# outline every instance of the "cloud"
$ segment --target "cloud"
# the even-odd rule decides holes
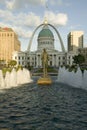
[[[69,6],[70,5],[70,1],[68,0],[66,0],[66,3],[65,0],[0,0],[0,5],[5,5],[3,6],[10,10],[24,9],[27,8],[31,7],[31,5],[34,6],[40,6],[38,5],[43,6],[49,5],[50,7],[50,5],[55,6],[59,6],[64,5]]]
[[[15,14],[12,12],[8,10],[1,10],[0,8],[0,15],[1,13],[0,18],[1,19],[0,26],[3,27],[7,27],[5,26],[13,28],[19,36],[24,38],[28,38],[30,37],[32,33],[32,29],[34,30],[36,27],[42,23],[43,23],[42,19],[45,17],[49,18],[48,19],[48,21],[49,23],[54,25],[55,26],[63,26],[67,24],[68,19],[67,14],[60,13],[56,13],[49,11],[50,12],[45,12],[44,16],[41,16],[41,17],[36,14],[32,12],[29,13],[23,12]]]
[[[0,4],[5,4],[5,0],[0,0]]]
[[[28,7],[31,5],[35,6],[40,5],[44,6],[45,4],[45,0],[13,0],[9,1],[6,1],[6,6],[7,8],[12,10],[13,9],[18,9]]]
[[[10,10],[14,9],[14,1],[6,1],[6,5],[7,9],[11,9]]]
[[[47,3],[48,5],[55,6],[70,6],[71,5],[70,0],[49,0],[51,1],[48,0]]]
[[[13,14],[9,11],[5,10],[1,10],[0,8],[0,18],[6,21],[10,21],[14,19],[14,18]]]
[[[48,12],[45,12],[45,17],[47,17],[49,22],[50,23],[54,25],[55,26],[59,26],[57,25],[61,26],[65,26],[67,24],[68,18],[67,14],[61,13],[55,13],[50,11],[46,11]]]
[[[35,14],[31,12],[30,14],[29,12],[29,14],[25,16],[25,20],[24,24],[27,26],[35,27],[39,25],[40,23],[41,25],[41,20],[40,16],[38,16]]]
[[[25,31],[27,30],[21,27],[14,26],[13,29],[18,35],[19,37],[26,38],[30,38],[32,34],[32,30],[29,30]]]
[[[55,13],[51,11],[46,11],[44,15],[44,16],[41,17],[37,15],[36,14],[31,12],[29,13],[19,13],[14,15],[12,12],[5,10],[0,10],[0,15],[1,13],[0,18],[2,19],[3,17],[4,22],[9,22],[14,25],[21,26],[35,27],[41,24],[43,21],[42,22],[43,17],[47,17],[49,22],[52,24],[56,25],[60,25],[63,26],[67,24],[68,18],[67,14],[61,13]]]
[[[16,32],[18,36],[19,37],[26,38],[30,38],[32,34],[32,30],[26,30],[25,28],[14,26],[13,25],[1,22],[0,23],[0,27],[4,28],[5,27],[12,28],[14,32]]]
[[[63,3],[63,1],[61,0],[50,0],[50,3],[48,3],[54,6],[55,5],[62,5]],[[49,2],[49,1],[48,0],[48,2]]]
[[[0,10],[0,15],[1,13],[0,17],[1,21],[0,22],[0,26],[3,27],[9,27],[13,29],[19,36],[19,37],[28,38],[30,37],[32,33],[32,29],[36,27],[41,24],[41,20],[40,17],[35,14],[31,12],[27,14],[28,13],[23,13],[15,14],[15,16],[12,12],[5,10]]]
[[[13,14],[12,12],[5,10],[0,10],[0,14],[2,14],[0,16],[1,20],[2,18],[5,23],[10,23],[14,25],[21,26],[25,26],[34,27],[38,26],[41,22],[40,16],[38,16],[35,14],[31,12],[27,14],[28,13],[23,13]]]

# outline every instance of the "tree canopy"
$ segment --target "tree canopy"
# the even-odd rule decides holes
[[[15,60],[11,60],[9,63],[9,65],[13,67],[16,66],[17,62]]]
[[[80,65],[85,62],[85,57],[83,55],[79,54],[78,55],[73,57],[74,62],[73,60],[73,62]]]

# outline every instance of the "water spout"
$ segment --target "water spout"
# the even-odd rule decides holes
[[[0,70],[0,89],[4,89],[9,88],[16,87],[21,84],[24,84],[29,83],[33,81],[31,78],[30,73],[31,72],[26,69],[24,67],[22,71],[21,69],[16,72],[16,70],[14,69],[10,72],[6,72],[6,74],[4,78],[3,75],[2,70]]]
[[[70,85],[70,86],[74,86],[75,87],[87,89],[87,71],[84,71],[84,76],[82,73],[79,67],[77,71],[78,72],[71,71],[73,72],[69,72],[66,68],[65,70],[65,67],[61,68],[59,68],[59,70],[57,78],[57,82],[59,82]]]

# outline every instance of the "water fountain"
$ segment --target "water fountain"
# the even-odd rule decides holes
[[[16,70],[14,69],[10,72],[6,72],[6,74],[4,78],[3,75],[2,70],[0,70],[0,89],[3,89],[15,87],[21,84],[24,84],[29,83],[33,81],[30,76],[30,72],[26,69],[24,67],[22,71],[21,69],[16,72]]]
[[[11,86],[10,83],[11,82],[10,79],[10,72],[7,72],[5,78],[5,80],[3,88],[9,88]],[[3,75],[2,76],[3,78]]]
[[[5,87],[5,80],[3,76],[1,69],[0,71],[0,88],[3,89],[1,88]]]
[[[79,67],[77,71],[78,72],[71,71],[73,72],[69,72],[66,68],[65,70],[65,67],[62,68],[59,68],[58,77],[57,78],[57,82],[58,82],[70,85],[70,86],[74,86],[75,87],[87,89],[87,81],[86,83],[87,77],[87,70],[86,72],[85,70],[83,75],[81,71]]]
[[[23,84],[24,81],[23,76],[24,78],[23,72],[24,71],[20,69],[17,73],[17,84]]]

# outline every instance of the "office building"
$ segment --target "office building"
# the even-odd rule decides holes
[[[83,48],[83,35],[84,35],[83,31],[71,31],[68,35],[67,39],[68,43],[68,51],[74,51],[74,52],[78,51],[79,48]]]
[[[11,59],[12,61],[12,53],[15,51],[20,51],[20,41],[19,41],[17,36],[15,32],[10,28],[6,28],[8,27],[4,28],[0,28],[0,60],[4,60],[7,64]]]

